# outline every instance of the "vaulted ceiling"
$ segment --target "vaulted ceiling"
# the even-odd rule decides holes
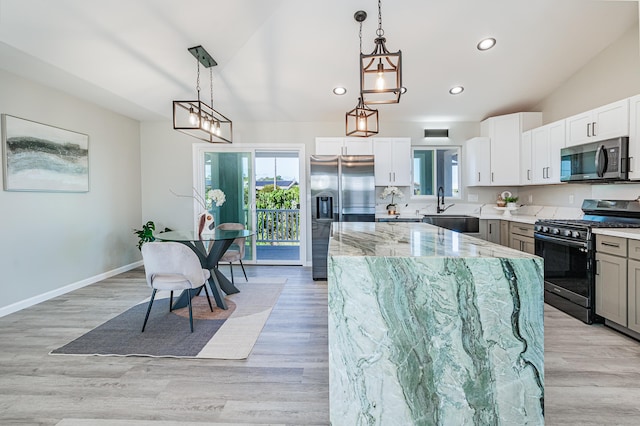
[[[378,20],[376,0],[112,0],[99,2],[82,0],[0,0],[0,68],[60,89],[142,121],[171,118],[171,100],[195,97],[196,61],[186,48],[202,44],[220,64],[214,68],[214,107],[235,121],[340,121],[357,102],[359,87],[358,73],[359,27],[353,16],[357,10],[365,10],[369,15],[363,26],[363,52],[371,52]],[[379,105],[381,119],[403,121],[477,121],[495,113],[530,109],[638,22],[638,2],[630,1],[562,0],[383,0],[382,22],[390,51],[402,49],[404,70],[403,81],[408,90],[398,105]],[[475,49],[478,41],[489,36],[497,38],[496,48],[483,53]],[[200,83],[204,100],[209,100],[209,73],[203,68]],[[462,95],[452,96],[447,91],[458,83],[466,88]],[[338,85],[348,88],[345,96],[335,96],[331,90]]]

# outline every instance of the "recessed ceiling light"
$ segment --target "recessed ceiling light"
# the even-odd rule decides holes
[[[478,43],[477,48],[478,50],[485,51],[490,49],[495,46],[496,42],[497,41],[493,38],[487,38],[482,40]]]
[[[342,87],[336,87],[333,89],[333,93],[337,95],[342,95],[346,94],[347,91],[346,88]]]
[[[450,94],[455,95],[462,93],[464,91],[464,87],[460,86],[453,86],[449,91]]]

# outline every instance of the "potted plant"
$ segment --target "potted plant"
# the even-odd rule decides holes
[[[504,199],[504,200],[506,203],[506,207],[517,207],[516,204],[517,200],[518,202],[518,197],[509,196]]]
[[[140,230],[136,229],[135,228],[133,232],[139,237],[138,246],[139,250],[141,250],[142,245],[146,242],[156,241],[153,233],[155,229],[155,225],[153,221],[149,221],[145,224],[144,224]]]

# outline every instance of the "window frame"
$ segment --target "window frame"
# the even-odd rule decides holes
[[[458,189],[457,194],[447,195],[447,198],[459,200],[462,200],[463,196],[462,173],[462,146],[458,145],[416,145],[411,147],[411,171],[412,181],[414,180],[415,172],[415,151],[433,151],[436,161],[434,161],[435,167],[432,171],[434,178],[434,182],[437,181],[438,164],[437,163],[437,150],[451,150],[455,149],[457,151],[458,161],[457,173]],[[429,195],[414,195],[413,184],[410,188],[410,199],[415,200],[431,200],[437,198],[437,194]],[[438,190],[434,188],[435,192]]]

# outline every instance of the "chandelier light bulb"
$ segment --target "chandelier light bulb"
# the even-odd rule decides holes
[[[206,131],[209,131],[210,127],[210,120],[209,122],[208,118],[205,118],[203,122],[202,128]]]
[[[381,91],[385,89],[384,72],[384,66],[381,61],[379,62],[377,69],[377,77],[375,85],[376,89],[377,90]]]
[[[366,130],[366,119],[364,115],[365,114],[361,112],[358,117],[357,124],[357,130],[362,131]]]
[[[189,121],[191,125],[196,125],[198,120],[198,119],[197,115],[193,109],[194,108],[190,108],[189,115]]]
[[[220,122],[218,121],[216,121],[215,130],[215,134],[219,136],[221,135],[221,131]]]

